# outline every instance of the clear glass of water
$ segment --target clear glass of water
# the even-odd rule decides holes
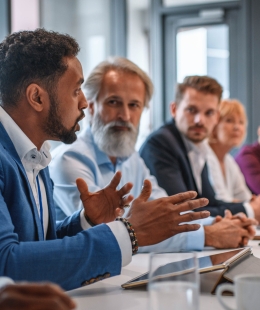
[[[149,292],[149,310],[166,310],[170,309],[179,310],[199,310],[199,283],[198,262],[196,253],[151,253],[150,257],[149,280],[148,288]]]

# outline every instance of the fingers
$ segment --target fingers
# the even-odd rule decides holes
[[[125,211],[125,209],[123,208],[116,208],[115,213],[115,217],[122,217],[124,215]]]
[[[210,212],[208,211],[200,211],[198,212],[188,212],[184,214],[183,213],[180,217],[180,221],[181,223],[184,222],[188,222],[196,220],[198,220],[209,217],[210,216]]]
[[[50,284],[38,284],[32,283],[30,284],[24,283],[16,285],[10,285],[6,287],[2,290],[2,294],[5,298],[5,300],[1,299],[1,301],[8,305],[10,299],[12,305],[12,309],[20,309],[18,310],[27,309],[25,310],[34,309],[59,309],[63,310],[70,309],[74,309],[76,306],[75,302],[58,287],[58,286]]]
[[[240,232],[240,234],[242,238],[246,238],[249,239],[250,237],[249,232],[245,229],[241,229]]]
[[[178,210],[181,212],[187,211],[191,211],[198,208],[206,206],[208,203],[209,202],[208,199],[204,198],[199,198],[201,199],[189,200],[187,201],[182,203],[174,207],[178,207]],[[182,194],[186,194],[187,193],[182,193]],[[188,193],[190,192],[186,192]],[[194,191],[193,193],[195,193]]]
[[[245,237],[243,238],[242,239],[242,246],[246,246],[248,244],[249,240],[249,238]]]
[[[127,195],[129,193],[133,186],[133,184],[131,183],[126,183],[118,192],[118,193],[120,197],[124,197],[123,199],[129,201],[126,203],[125,201],[124,204],[129,204],[133,199],[133,198],[132,194],[131,196],[130,195],[126,197],[123,196]],[[132,197],[131,199],[127,199],[129,198],[127,197]]]
[[[248,226],[247,229],[249,233],[250,237],[250,239],[253,239],[254,235],[255,237],[256,231],[253,226]]]
[[[134,198],[133,195],[129,195],[123,198],[122,199],[122,206],[125,206],[130,204]]]
[[[200,225],[198,224],[181,224],[183,225],[179,225],[178,228],[178,233],[193,231],[195,231],[199,229],[200,227]]]
[[[173,204],[180,204],[189,200],[194,199],[197,195],[198,194],[194,191],[186,191],[188,192],[184,192],[174,195],[168,197],[169,202],[171,202]]]
[[[152,185],[150,181],[148,180],[144,180],[143,185],[143,187],[140,194],[138,198],[139,199],[143,201],[147,201],[149,198],[151,194],[152,190]]]
[[[247,217],[245,213],[241,212],[238,213],[233,216],[240,218],[241,219],[246,219]]]
[[[111,180],[107,187],[111,187],[112,189],[116,189],[120,182],[121,178],[121,176],[122,176],[120,171],[117,171]]]
[[[223,219],[222,216],[218,215],[215,217],[215,223],[217,223],[221,221]]]
[[[57,285],[49,283],[36,284],[34,283],[22,283],[17,285],[13,285],[14,289],[19,292],[23,294],[28,294],[28,293],[32,294],[36,296],[49,296],[53,295],[58,297],[62,299],[65,303],[69,304],[72,302],[73,306],[74,305],[76,304],[71,300],[69,296],[65,294],[65,292]]]
[[[87,184],[82,178],[78,178],[76,181],[76,184],[79,191],[81,195],[85,194],[86,195],[90,194],[89,193]]]
[[[224,218],[231,219],[232,219],[233,215],[232,215],[231,211],[226,209],[224,212],[225,214]]]
[[[241,220],[241,225],[242,227],[246,227],[252,225],[258,225],[258,221],[252,218],[244,218],[242,219]]]

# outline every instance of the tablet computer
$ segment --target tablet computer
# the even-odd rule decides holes
[[[245,248],[240,248],[235,250],[229,251],[223,253],[210,255],[208,256],[198,258],[199,268],[199,273],[204,273],[213,271],[218,270],[222,270],[227,268],[234,262],[238,260],[246,254],[252,252],[250,247]],[[180,266],[186,265],[188,270],[190,265],[189,263],[189,259],[185,259],[185,264],[181,264],[177,261],[168,264],[158,268],[157,273],[160,276],[164,277],[168,277],[174,274],[181,272],[185,273],[185,269],[180,269]],[[134,278],[127,282],[121,285],[122,287],[127,289],[145,285],[148,283],[148,272]]]

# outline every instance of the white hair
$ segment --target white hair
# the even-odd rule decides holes
[[[143,82],[145,86],[145,107],[149,107],[149,102],[151,99],[153,92],[153,84],[151,80],[147,74],[135,64],[129,60],[125,58],[121,57],[111,57],[97,65],[92,71],[88,77],[84,85],[84,89],[86,97],[89,102],[95,102],[97,99],[100,90],[104,75],[111,70],[123,72],[132,74],[136,74]]]

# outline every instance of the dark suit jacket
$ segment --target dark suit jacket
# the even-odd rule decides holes
[[[67,290],[79,287],[83,282],[109,273],[111,276],[120,274],[121,268],[121,252],[115,237],[107,225],[99,225],[86,231],[81,231],[79,211],[56,225],[55,218],[55,208],[53,198],[53,184],[49,176],[48,168],[41,171],[41,176],[45,185],[49,211],[49,223],[46,240],[44,241],[37,209],[33,195],[26,173],[12,142],[0,122],[0,276],[8,276],[17,281],[51,281],[57,283]]]
[[[239,153],[236,155],[235,159],[244,175],[247,184],[251,191],[255,194],[260,194],[260,144],[257,142],[251,145],[246,145],[240,149]]]
[[[159,186],[165,189],[168,195],[172,195],[189,190],[194,190],[198,192],[185,146],[178,129],[176,128],[174,120],[172,120],[160,128],[149,136],[141,148],[140,153],[150,171],[157,179]],[[220,215],[224,216],[224,210],[229,209],[232,213],[245,212],[245,209],[242,203],[228,203],[221,201],[215,199],[215,194],[209,182],[204,182],[202,179],[202,194],[197,197],[205,197],[209,199],[209,205],[205,207],[196,210],[196,211],[205,209],[210,211],[212,216]]]

